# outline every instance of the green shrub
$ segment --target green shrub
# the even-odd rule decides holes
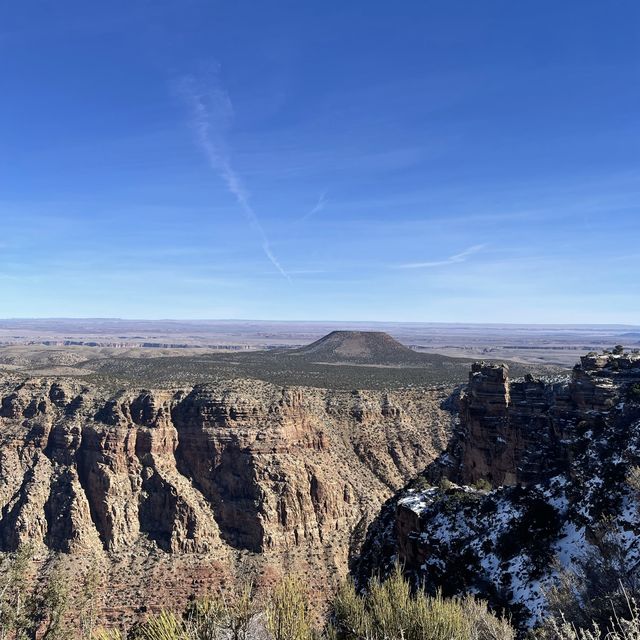
[[[109,629],[97,628],[91,635],[91,640],[123,640],[122,634],[119,629]]]
[[[629,400],[636,402],[640,402],[640,383],[635,383],[630,386],[628,392],[628,396]]]
[[[0,583],[0,638],[21,637],[25,634],[29,625],[29,613],[27,609],[29,596],[28,587],[28,576],[31,554],[31,548],[24,546],[14,554],[4,559],[0,567],[1,578]]]
[[[208,597],[195,600],[188,605],[183,616],[188,630],[189,636],[201,640],[215,639],[221,634],[229,640],[247,640],[252,622],[259,612],[256,601],[252,582],[246,582],[239,587],[233,587],[225,591],[219,591],[216,597]]]
[[[93,637],[100,606],[100,602],[98,593],[98,589],[100,582],[100,577],[96,565],[93,565],[85,575],[79,595],[75,604],[75,607],[79,615],[81,637],[86,640],[90,640]]]
[[[189,640],[183,621],[172,612],[162,611],[161,613],[151,616],[145,621],[134,626],[128,636],[128,640]]]
[[[486,605],[470,597],[459,599],[445,599],[439,594],[433,597],[420,590],[412,593],[409,583],[403,576],[398,567],[385,582],[373,578],[365,595],[357,594],[352,582],[345,582],[337,593],[332,606],[332,632],[337,640],[388,640],[392,639],[419,640],[513,640],[516,632],[507,621],[499,619],[487,610]]]
[[[414,479],[411,484],[411,488],[420,491],[425,491],[433,486],[430,481],[427,477],[421,475]]]
[[[306,591],[298,578],[294,576],[287,576],[278,583],[272,592],[267,605],[266,614],[267,629],[273,640],[312,640],[313,634]]]
[[[628,470],[626,477],[626,483],[631,490],[635,495],[636,499],[640,499],[640,466],[631,466]]]
[[[29,638],[38,638],[42,640],[65,640],[73,635],[71,630],[66,623],[66,616],[70,605],[69,590],[68,585],[58,566],[54,565],[46,579],[37,583],[34,589],[29,595],[26,602],[22,619],[23,626],[21,632]]]
[[[216,598],[205,597],[190,602],[184,612],[183,617],[190,638],[201,640],[217,640],[224,626],[225,618],[224,604],[220,599]]]
[[[484,478],[479,478],[472,486],[476,489],[480,491],[491,491],[493,487],[490,481]]]

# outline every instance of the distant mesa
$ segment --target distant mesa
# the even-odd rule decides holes
[[[291,355],[299,356],[317,362],[367,364],[402,365],[422,363],[424,359],[422,355],[405,346],[385,332],[371,331],[333,331],[310,345],[290,351]]]

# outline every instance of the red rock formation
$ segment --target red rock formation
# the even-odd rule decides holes
[[[348,393],[305,388],[282,388],[256,381],[238,381],[183,390],[123,391],[114,395],[72,380],[31,379],[21,383],[5,380],[0,387],[0,548],[9,552],[25,542],[33,543],[42,558],[51,551],[61,551],[76,559],[74,567],[82,567],[84,559],[95,558],[103,573],[109,619],[132,614],[131,606],[139,600],[152,608],[175,602],[232,574],[241,563],[260,573],[286,567],[309,573],[309,583],[321,591],[347,569],[347,559],[355,544],[351,532],[363,527],[385,499],[431,460],[446,437],[450,415],[439,408],[447,392],[422,390]],[[157,582],[151,589],[145,586],[151,575]]]

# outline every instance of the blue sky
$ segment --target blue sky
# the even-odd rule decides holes
[[[582,0],[347,2],[274,2],[25,0],[0,4],[0,317],[65,316],[499,322],[640,322],[640,5],[634,0],[605,3]]]

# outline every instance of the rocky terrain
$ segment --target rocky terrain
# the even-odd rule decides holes
[[[104,619],[109,623],[132,618],[141,612],[183,602],[191,594],[205,591],[247,572],[266,582],[284,570],[302,572],[310,588],[321,595],[346,572],[348,558],[356,552],[368,523],[388,496],[408,481],[444,448],[450,431],[451,415],[440,406],[450,393],[446,388],[418,388],[389,391],[345,391],[281,385],[243,379],[173,388],[142,389],[131,386],[117,391],[76,377],[37,377],[5,372],[0,382],[0,547],[4,553],[30,543],[45,570],[55,554],[61,554],[66,571],[77,576],[92,566],[100,568]]]
[[[398,561],[412,578],[432,591],[440,587],[446,595],[468,592],[478,594],[498,609],[507,608],[522,627],[536,623],[547,607],[546,595],[561,572],[578,568],[589,552],[597,553],[604,536],[619,552],[615,569],[621,576],[637,567],[640,560],[640,520],[637,503],[637,483],[630,482],[640,464],[640,355],[614,352],[584,356],[567,380],[546,381],[530,378],[510,383],[508,367],[476,363],[458,402],[460,419],[446,452],[422,474],[388,502],[368,532],[361,557],[354,564],[355,575],[362,585],[372,573],[388,571]]]

